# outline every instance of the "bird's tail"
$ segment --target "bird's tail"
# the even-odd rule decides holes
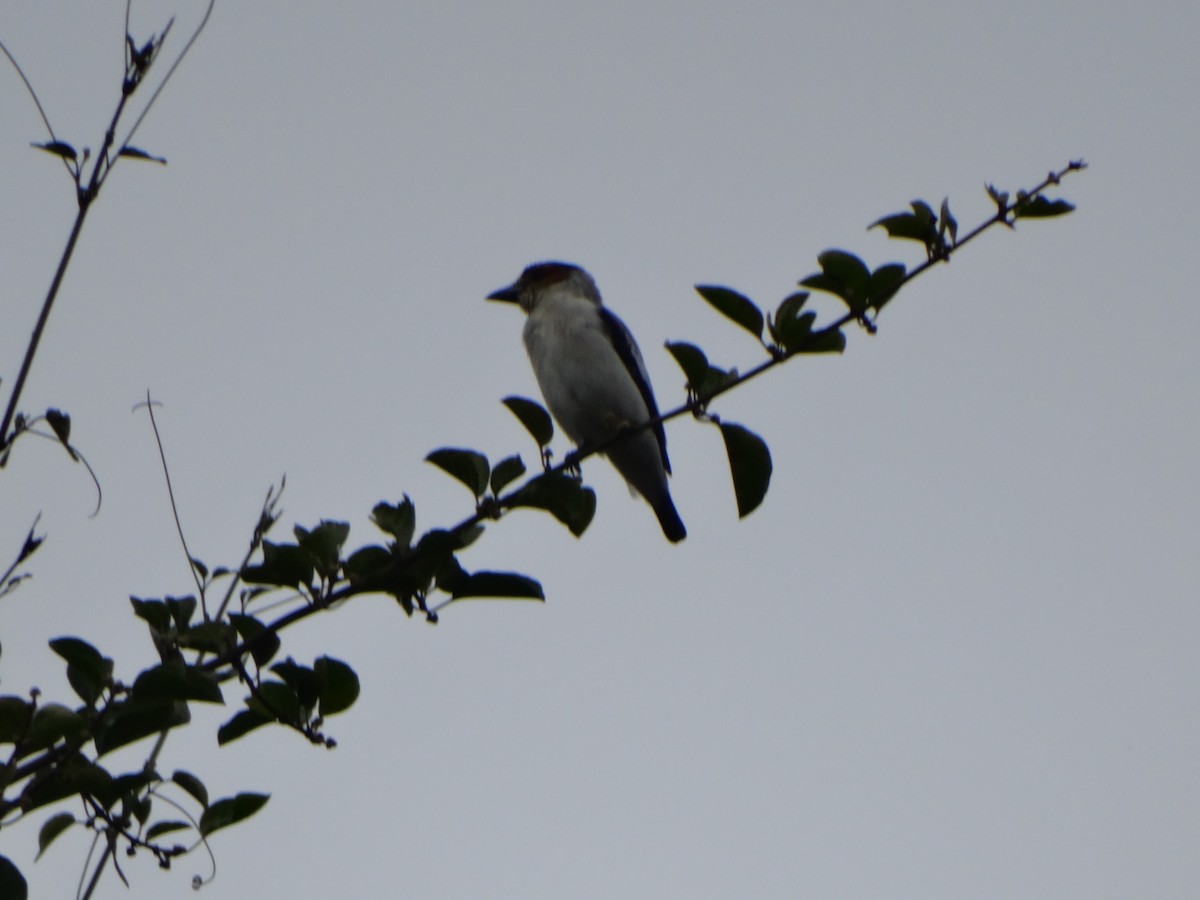
[[[664,492],[661,498],[653,505],[654,511],[658,519],[663,532],[669,541],[676,543],[683,540],[687,534],[686,529],[669,494]]]

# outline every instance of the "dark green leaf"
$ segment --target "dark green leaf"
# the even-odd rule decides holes
[[[33,147],[61,157],[65,159],[77,160],[77,151],[69,144],[62,141],[52,141],[43,143],[31,143]]]
[[[822,267],[822,272],[807,277],[800,284],[806,287],[833,294],[843,300],[851,310],[857,312],[865,307],[865,298],[870,278],[870,272],[862,261],[858,257],[841,250],[829,250],[819,255],[818,260]]]
[[[487,459],[484,455],[473,450],[457,448],[441,448],[428,454],[425,459],[465,485],[479,499],[487,490],[490,471]]]
[[[369,545],[361,548],[353,552],[346,560],[343,565],[343,569],[346,576],[351,582],[359,581],[365,578],[378,574],[393,560],[393,556],[386,548],[376,545]]]
[[[937,242],[936,219],[931,208],[921,200],[911,203],[912,213],[899,213],[883,217],[869,227],[883,227],[891,238],[915,240],[928,246]]]
[[[295,525],[294,532],[299,546],[310,555],[314,562],[317,572],[326,578],[336,577],[340,563],[341,551],[351,529],[348,523],[328,520],[322,520],[317,527],[310,531]]]
[[[271,666],[270,670],[280,678],[294,693],[301,709],[308,710],[316,706],[319,694],[319,680],[313,669],[299,664],[290,658]]]
[[[112,779],[108,772],[85,758],[82,754],[76,753],[53,769],[48,776],[32,785],[24,792],[22,805],[28,803],[28,809],[35,809],[84,792],[91,794],[107,809],[113,801],[110,790]]]
[[[22,563],[32,555],[44,541],[44,537],[36,537],[35,531],[40,514],[35,520],[34,524],[30,529],[19,553],[17,558],[16,563]],[[3,466],[3,457],[0,457],[0,466]],[[3,585],[0,585],[0,592],[2,592]]]
[[[865,290],[870,277],[870,271],[860,258],[843,250],[832,249],[819,254],[818,260],[824,273],[844,286],[850,298],[861,297]]]
[[[76,823],[74,814],[63,812],[53,816],[44,823],[39,832],[38,842],[39,850],[36,859],[40,859],[42,855],[54,840],[68,828]]]
[[[257,728],[275,721],[274,717],[265,716],[252,710],[247,709],[240,712],[218,729],[218,744],[223,745],[236,739]]]
[[[286,724],[299,725],[305,717],[301,708],[300,700],[294,688],[281,681],[265,681],[258,686],[247,702],[248,709],[276,721]]]
[[[810,334],[816,313],[802,313],[803,307],[810,295],[806,290],[792,294],[783,300],[777,309],[774,316],[767,321],[772,339],[784,350],[792,350]]]
[[[65,706],[55,703],[48,703],[38,707],[34,713],[23,746],[24,750],[29,751],[47,748],[53,745],[60,739],[75,737],[82,733],[86,725],[85,721],[81,715]]]
[[[810,337],[796,348],[796,353],[840,353],[844,351],[846,341],[844,333],[839,329],[826,328],[813,333]]]
[[[763,331],[764,319],[762,311],[747,297],[729,288],[711,285],[697,285],[695,289],[708,303],[724,315],[760,339]]]
[[[947,197],[943,201],[939,215],[938,228],[939,236],[943,241],[948,234],[952,246],[957,243],[957,234],[958,224],[950,210]]]
[[[551,513],[577,537],[581,536],[594,516],[596,501],[594,492],[575,479],[561,473],[546,473],[530,481],[517,492],[512,500],[512,507],[529,507],[542,509]]]
[[[189,561],[193,568],[197,573],[202,581],[208,578],[209,571],[207,566],[200,560],[194,557],[189,557]]]
[[[72,637],[55,638],[48,643],[51,649],[68,663],[92,670],[98,675],[103,674],[106,670],[106,658],[95,647],[83,640]]]
[[[544,593],[539,582],[527,576],[517,573],[486,571],[481,571],[469,575],[466,579],[457,586],[452,595],[455,600],[473,597],[528,599],[545,600]]]
[[[190,714],[186,702],[179,700],[141,700],[130,698],[119,705],[114,715],[95,733],[94,742],[98,755],[103,755],[122,746],[175,727],[186,724],[190,721]]]
[[[229,619],[257,665],[263,666],[272,658],[278,650],[281,642],[279,637],[276,633],[268,631],[262,622],[252,616],[239,614],[230,614]]]
[[[62,444],[70,450],[69,441],[71,426],[70,416],[56,409],[48,409],[45,414],[45,418],[59,440]]]
[[[1014,205],[1013,212],[1014,218],[1040,218],[1060,216],[1072,212],[1076,206],[1065,200],[1050,200],[1040,195],[1029,198],[1023,198]]]
[[[113,661],[105,657],[91,645],[84,641],[73,637],[65,637],[52,640],[48,643],[53,651],[68,662],[67,672],[68,680],[78,696],[88,705],[94,704],[111,680],[113,667]]]
[[[410,546],[415,527],[415,508],[411,501],[406,497],[399,504],[393,505],[381,502],[374,507],[371,517],[374,524],[385,533],[391,535],[402,550],[407,550]]]
[[[234,647],[237,642],[237,633],[235,628],[232,624],[221,621],[214,620],[203,622],[189,629],[185,634],[180,636],[179,643],[187,648],[220,654]]]
[[[263,552],[263,562],[259,565],[246,567],[242,573],[242,579],[251,584],[264,584],[285,587],[297,587],[310,585],[313,577],[313,558],[297,544],[277,544],[264,540],[262,544]]]
[[[138,700],[192,700],[224,704],[224,699],[214,676],[197,667],[187,666],[181,661],[172,661],[144,670],[135,681],[132,690],[132,696]]]
[[[33,713],[33,704],[15,695],[0,696],[0,744],[14,744],[24,736],[30,724],[30,720]]]
[[[527,398],[516,396],[505,397],[502,402],[518,419],[535,440],[540,448],[548,446],[553,437],[554,430],[550,415],[540,404]]]
[[[187,630],[197,606],[197,601],[195,597],[190,595],[182,598],[165,597],[166,605],[177,628],[181,632]]]
[[[880,266],[872,274],[869,283],[867,301],[872,308],[881,309],[895,294],[906,275],[905,265],[898,263],[891,263]]]
[[[498,496],[507,486],[525,473],[526,468],[519,456],[515,455],[506,458],[497,463],[491,474],[491,489],[493,494]]]
[[[192,827],[189,823],[176,820],[157,822],[148,828],[146,832],[145,839],[152,842],[163,835]]]
[[[138,148],[129,146],[125,146],[118,152],[118,156],[133,158],[155,162],[163,165],[167,165],[167,160],[161,157],[153,156]]]
[[[152,632],[162,635],[166,635],[171,627],[171,615],[165,603],[160,600],[143,600],[136,597],[130,597],[131,603],[136,616],[147,622]]]
[[[694,390],[703,383],[710,369],[710,365],[706,355],[700,348],[690,343],[682,342],[667,342],[666,348],[683,371],[689,383]]]
[[[319,715],[325,717],[339,713],[349,708],[356,700],[360,691],[360,685],[358,677],[352,668],[342,661],[323,655],[315,661],[314,667],[319,687]]]
[[[206,787],[195,775],[183,770],[176,770],[173,774],[171,780],[200,803],[202,807],[208,807],[208,793]]]
[[[218,800],[206,809],[201,818],[199,825],[199,830],[202,836],[206,837],[220,829],[237,823],[251,816],[264,806],[270,795],[253,793],[240,793],[234,797]]]
[[[20,871],[7,857],[0,855],[0,896],[8,900],[27,900],[28,896],[27,883]]]
[[[767,491],[772,471],[772,462],[768,447],[760,437],[740,425],[722,422],[720,426],[724,440],[736,497],[739,517],[745,517],[760,505]]]

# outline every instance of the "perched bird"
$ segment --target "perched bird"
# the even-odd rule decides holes
[[[528,315],[522,336],[542,395],[553,417],[576,445],[586,449],[607,442],[624,429],[635,427],[659,415],[642,357],[632,335],[619,318],[602,305],[600,294],[592,277],[580,267],[560,262],[545,262],[528,266],[514,284],[491,293],[487,299],[516,303]],[[629,435],[602,450],[631,487],[651,504],[666,537],[674,543],[686,538],[686,531],[670,495],[667,479],[670,468],[662,423]]]

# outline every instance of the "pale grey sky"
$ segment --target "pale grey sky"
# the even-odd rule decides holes
[[[879,263],[918,255],[865,226],[917,197],[949,200],[964,228],[989,214],[983,182],[1014,190],[1081,156],[1092,168],[1062,185],[1077,213],[990,236],[908,288],[882,316],[877,337],[851,331],[846,355],[800,360],[718,402],[716,411],[761,433],[774,453],[775,475],[764,507],[738,523],[718,432],[684,420],[668,426],[674,495],[690,537],[675,548],[602,460],[584,464],[600,508],[581,542],[547,518],[521,512],[492,527],[463,562],[540,578],[549,602],[461,604],[432,629],[383,598],[358,600],[287,635],[299,661],[326,652],[352,662],[364,682],[358,706],[328,724],[341,745],[330,754],[278,729],[217,749],[214,726],[238,707],[197,712],[204,725],[169,741],[162,766],[201,773],[215,795],[250,789],[274,795],[256,819],[213,838],[219,874],[203,896],[694,898],[1192,898],[1200,879],[1197,508],[1198,399],[1194,284],[1199,7],[1184,3],[919,3],[317,4],[225,2],[135,140],[170,165],[120,164],[91,217],[24,398],[25,410],[63,407],[106,490],[99,518],[86,474],[50,444],[21,443],[0,479],[0,550],[16,548],[37,511],[49,540],[33,561],[34,580],[0,605],[2,691],[68,690],[46,638],[78,633],[135,670],[153,655],[126,598],[189,592],[147,419],[129,410],[152,389],[192,552],[214,565],[239,560],[268,484],[288,473],[281,532],[326,517],[350,520],[357,545],[376,539],[366,517],[375,501],[412,495],[422,528],[455,522],[469,511],[468,494],[421,460],[434,446],[471,445],[497,458],[532,447],[499,399],[537,391],[520,342],[521,314],[482,300],[537,258],[581,263],[640,341],[662,406],[681,400],[682,378],[661,342],[695,340],[718,364],[747,368],[760,358],[753,342],[702,304],[691,284],[722,282],[773,305],[835,245]],[[4,211],[0,375],[10,384],[74,211],[62,168],[27,145],[46,136],[22,86],[8,70],[0,76],[0,198]],[[110,114],[121,70],[121,3],[17,4],[0,8],[0,37],[24,65],[62,139],[95,147]],[[71,897],[88,842],[69,832],[34,866],[37,826],[49,812],[0,836],[40,897]],[[132,892],[109,876],[97,897],[183,897],[209,862],[197,854],[162,876],[149,861],[129,864]],[[179,17],[164,54],[176,53],[204,3],[135,3],[135,37]]]

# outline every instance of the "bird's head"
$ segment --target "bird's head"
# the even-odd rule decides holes
[[[518,304],[528,315],[546,298],[561,292],[583,297],[599,305],[601,301],[599,293],[594,281],[588,273],[580,267],[565,262],[544,262],[529,265],[513,284],[489,294],[487,299]]]

